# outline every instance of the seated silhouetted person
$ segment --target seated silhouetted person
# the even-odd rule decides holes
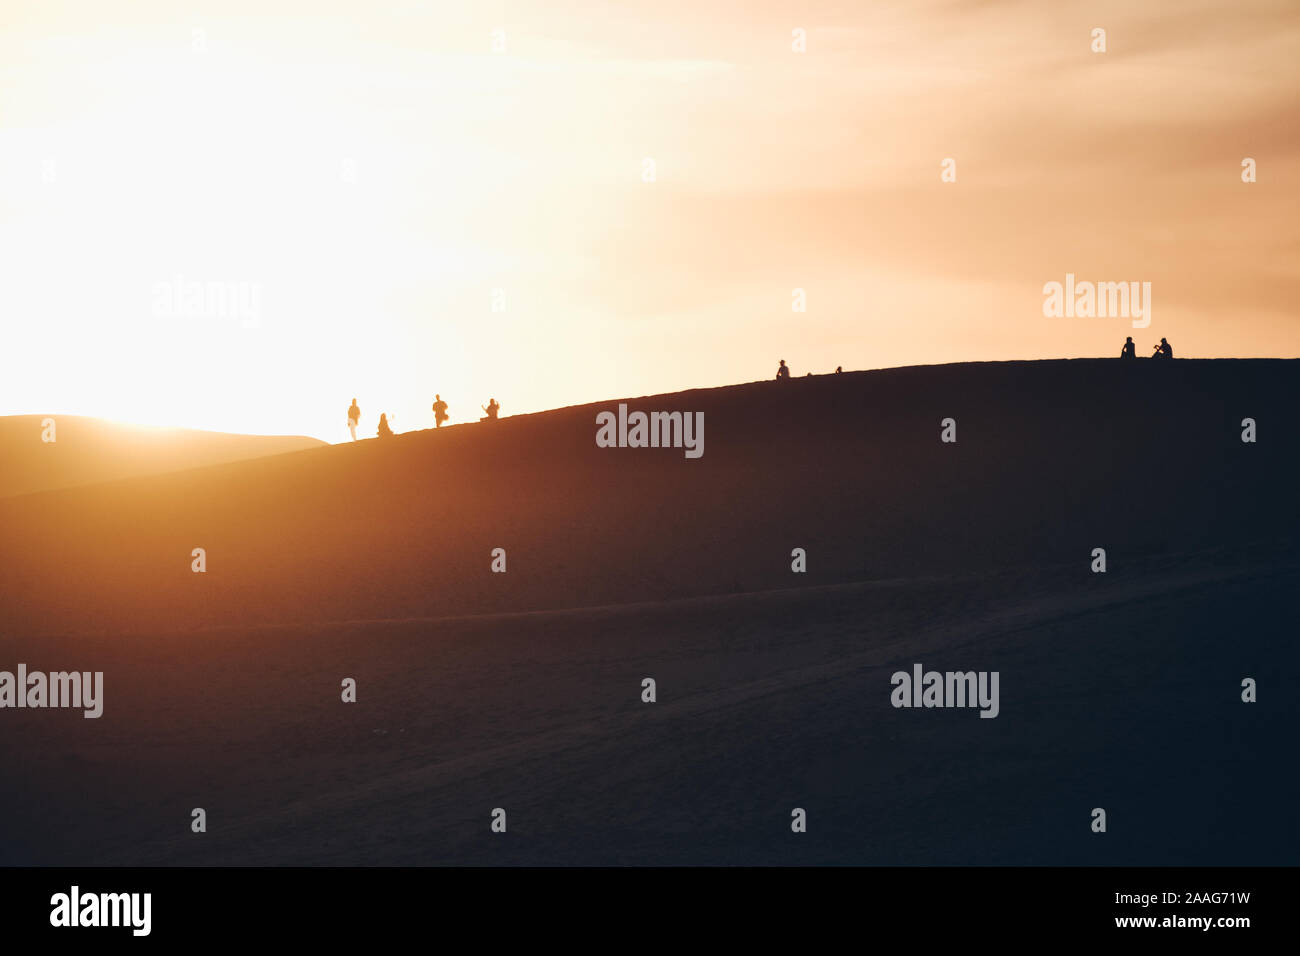
[[[1131,336],[1126,338],[1126,341],[1122,349],[1120,356],[1121,359],[1131,359],[1136,358],[1136,347]]]
[[[790,377],[790,371],[784,359],[779,361],[779,366],[776,375],[776,380],[779,381],[788,380]]]
[[[390,427],[385,414],[381,414],[378,427],[378,437],[383,438],[388,437],[392,437],[394,434]]]
[[[1155,348],[1152,358],[1168,360],[1173,358],[1173,349],[1164,337]]]
[[[441,400],[440,395],[436,394],[432,409],[435,415],[435,427],[440,428],[441,424],[449,418],[447,411],[447,403]]]
[[[482,409],[487,413],[480,421],[490,420],[495,421],[498,419],[499,405],[493,397],[489,403],[490,404]]]

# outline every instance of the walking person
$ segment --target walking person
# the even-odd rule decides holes
[[[356,398],[354,398],[347,412],[348,424],[353,442],[357,440],[356,430],[358,426],[361,414]]]

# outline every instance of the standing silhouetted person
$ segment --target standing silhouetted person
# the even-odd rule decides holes
[[[487,414],[481,420],[490,420],[495,421],[498,419],[499,405],[493,397],[489,402],[489,405],[482,408]]]
[[[441,400],[440,395],[436,394],[432,409],[435,415],[435,427],[439,428],[443,422],[449,418],[447,411],[448,406],[445,402]]]
[[[361,412],[354,397],[348,411],[347,415],[348,419],[348,425],[353,442],[357,440],[356,433],[356,429],[359,423]]]
[[[1136,347],[1131,336],[1126,338],[1126,341],[1122,349],[1120,356],[1121,359],[1131,359],[1136,358]]]
[[[790,377],[790,371],[783,358],[779,363],[778,369],[776,375],[776,380],[779,381],[788,380]]]
[[[387,437],[392,437],[394,434],[389,425],[386,414],[381,414],[378,427],[378,437],[382,438]]]

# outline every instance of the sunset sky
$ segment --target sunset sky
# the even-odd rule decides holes
[[[1300,7],[1292,0],[1109,2],[660,0],[495,2],[269,0],[12,1],[0,7],[0,413],[82,414],[142,423],[344,440],[347,402],[358,397],[368,437],[381,410],[395,414],[397,431],[429,427],[435,391],[451,404],[452,424],[476,419],[491,396],[506,415],[589,401],[768,378],[783,357],[796,373],[975,360],[1115,355],[1130,333],[1143,357],[1166,335],[1180,357],[1300,356]],[[1082,279],[1152,283],[1153,324],[1139,331],[1125,318],[1043,318],[1043,285],[1070,272]],[[187,282],[247,292],[251,322],[212,299],[186,300]],[[1258,182],[1242,183],[1242,158],[1256,159]],[[955,159],[957,182],[941,182],[941,161]],[[1095,27],[1106,29],[1106,53],[1091,52]],[[806,290],[807,312],[791,311],[793,289]],[[791,50],[794,30],[806,30],[806,53]],[[656,181],[643,182],[644,159],[654,159]]]

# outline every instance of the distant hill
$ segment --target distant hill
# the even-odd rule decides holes
[[[136,427],[87,417],[54,415],[56,442],[42,442],[44,415],[0,416],[0,497],[11,496],[205,466],[324,446],[324,442],[301,436],[259,436],[181,429]]]
[[[596,447],[596,412],[617,409],[619,400],[253,459],[0,502],[0,566],[10,626],[32,631],[167,628],[433,616],[605,605],[1021,566],[1059,566],[1087,581],[1091,549],[1106,547],[1113,574],[1135,555],[1211,549],[1229,556],[1255,544],[1295,548],[1300,515],[1295,483],[1300,452],[1300,360],[1134,361],[1071,360],[914,367],[748,384],[627,400],[631,409],[704,412],[704,455],[692,461],[679,449]],[[309,440],[203,435],[134,459],[118,447],[113,472],[193,464],[200,449],[230,457],[315,444]],[[19,453],[9,432],[4,454],[28,465],[19,487],[36,485],[31,458],[45,453],[96,460],[88,442],[64,419],[56,448],[40,446],[34,423]],[[41,479],[87,480],[90,475],[70,465]],[[940,442],[941,419],[956,419],[957,443]],[[1256,444],[1239,440],[1245,416],[1259,423]],[[206,548],[207,573],[191,573],[191,550]],[[506,549],[507,574],[489,572],[494,548]],[[807,552],[807,573],[791,573],[791,550]]]

